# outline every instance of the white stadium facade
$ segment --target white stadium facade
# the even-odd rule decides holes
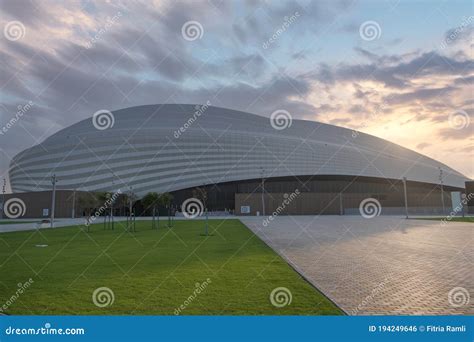
[[[150,192],[174,194],[174,205],[178,208],[184,200],[192,196],[196,187],[207,190],[207,206],[212,211],[234,211],[240,214],[252,214],[274,210],[288,195],[297,191],[300,195],[294,202],[285,206],[283,213],[306,214],[337,214],[352,213],[365,198],[375,198],[380,202],[384,213],[396,213],[404,206],[403,178],[407,181],[408,205],[417,213],[429,213],[444,206],[451,208],[451,192],[464,192],[466,177],[446,165],[428,157],[377,137],[348,129],[318,122],[292,119],[288,112],[278,110],[270,118],[233,110],[204,105],[176,105],[167,104],[138,106],[109,112],[101,111],[52,135],[43,142],[16,155],[11,161],[9,177],[14,194],[52,190],[51,175],[56,174],[58,190],[85,191],[133,192],[139,198]]]

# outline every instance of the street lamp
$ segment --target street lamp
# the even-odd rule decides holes
[[[51,178],[52,186],[52,197],[51,214],[50,225],[52,229],[54,227],[55,209],[55,203],[56,187],[57,179],[55,174],[53,174]]]
[[[404,196],[405,211],[406,215],[406,219],[408,219],[408,211],[407,194],[407,187],[406,183],[407,179],[406,177],[403,177]]]
[[[134,212],[132,216],[133,203],[136,197],[133,191],[133,187],[131,185],[129,188],[128,198],[129,196],[129,224],[130,226],[127,225],[127,229],[135,231],[135,214]]]
[[[265,203],[264,196],[265,190],[264,185],[265,187],[264,169],[262,168],[261,168],[261,192],[262,210],[262,216],[265,216]]]
[[[6,180],[7,179],[3,178],[2,195],[2,205],[1,209],[2,209],[0,217],[3,218],[5,200],[6,184]]]
[[[445,214],[445,210],[444,195],[443,178],[443,171],[439,166],[439,177],[441,192],[441,197],[442,205],[443,215]]]
[[[76,189],[74,189],[73,192],[73,196],[72,211],[72,219],[76,218],[75,217],[75,212],[76,208],[75,210],[76,194]]]

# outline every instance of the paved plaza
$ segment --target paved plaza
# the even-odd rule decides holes
[[[358,216],[283,216],[276,218],[264,227],[262,218],[256,217],[240,218],[243,222],[276,251],[316,287],[350,315],[412,314],[427,315],[456,314],[474,314],[473,235],[474,224],[451,222],[443,226],[440,221],[415,220],[393,217],[376,217],[369,219]]]

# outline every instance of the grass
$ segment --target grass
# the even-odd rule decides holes
[[[39,221],[24,221],[8,220],[1,220],[0,223],[0,225],[13,224],[17,224],[30,223],[34,223]]]
[[[209,220],[209,229],[213,236],[202,236],[204,229],[204,221],[175,221],[173,229],[164,227],[165,223],[157,230],[152,230],[150,221],[136,221],[137,232],[132,233],[125,230],[123,222],[116,224],[116,230],[104,230],[102,224],[92,225],[90,234],[80,226],[36,231],[28,231],[0,234],[0,307],[19,290],[18,284],[25,283],[30,277],[35,281],[4,310],[8,314],[83,314],[87,315],[119,314],[172,315],[183,304],[182,315],[261,315],[335,315],[343,313],[337,307],[302,278],[288,264],[238,220]],[[291,304],[281,308],[274,307],[268,298],[275,287],[287,287],[293,295]],[[94,305],[92,298],[94,290],[100,287],[108,287],[113,291],[115,300],[111,305],[101,308]],[[210,281],[202,291],[190,300],[199,284],[203,285],[209,277]],[[37,245],[49,245],[40,249]]]
[[[474,217],[453,217],[449,219],[448,219],[445,217],[430,217],[428,218],[416,218],[414,219],[421,220],[433,220],[440,221],[442,220],[448,222],[467,222],[474,223]]]

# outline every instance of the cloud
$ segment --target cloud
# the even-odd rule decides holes
[[[459,26],[450,29],[445,32],[444,37],[444,43],[447,45],[451,45],[465,43],[471,43],[472,37],[474,33],[474,27],[471,25],[474,21],[474,16],[471,15],[470,17],[466,18],[461,22]]]
[[[40,2],[31,2],[25,3],[24,1],[12,0],[2,0],[1,7],[2,12],[7,16],[13,19],[18,20],[32,28],[36,28],[43,25],[44,21],[47,17],[47,13],[42,7]]]
[[[0,23],[9,20],[20,20],[27,26],[25,38],[16,42],[0,39],[0,87],[2,95],[0,117],[2,125],[14,115],[18,105],[32,101],[36,104],[6,136],[0,136],[2,155],[0,174],[5,172],[8,158],[58,130],[91,115],[99,109],[113,110],[138,105],[160,103],[204,103],[209,100],[215,105],[268,116],[277,109],[286,109],[295,118],[318,120],[353,128],[358,127],[382,136],[390,123],[403,124],[404,128],[422,122],[445,142],[465,143],[472,137],[464,131],[447,130],[448,114],[460,108],[469,111],[473,104],[469,90],[474,79],[474,65],[471,55],[460,49],[468,34],[467,26],[450,49],[433,51],[403,50],[398,38],[388,39],[386,45],[360,45],[358,26],[351,10],[357,3],[349,1],[328,2],[308,1],[265,2],[257,1],[233,2],[227,1],[178,2],[174,1],[101,2],[67,2],[45,1],[22,5],[23,1],[3,0]],[[182,38],[181,27],[187,20],[198,20],[205,30],[202,39],[190,42]],[[296,10],[301,14],[268,50],[262,49],[262,45]],[[356,51],[355,59],[343,59],[341,63],[330,57],[341,53],[341,47],[346,51]],[[428,152],[434,151],[436,146],[417,142],[410,145]],[[107,22],[119,12],[123,15],[113,24],[105,29]],[[336,29],[342,12],[345,16],[343,28]],[[365,120],[368,112],[372,120]],[[398,52],[394,53],[394,43]]]
[[[468,127],[461,129],[456,129],[449,127],[450,128],[445,128],[441,129],[438,133],[441,138],[445,140],[464,140],[470,138],[474,136],[474,132],[472,128],[473,127]]]
[[[467,146],[461,147],[456,151],[463,153],[469,154],[469,157],[472,157],[472,153],[474,153],[474,145],[469,145]]]
[[[402,93],[396,94],[391,94],[385,97],[384,101],[390,104],[396,104],[411,103],[415,101],[424,101],[439,97],[448,95],[452,92],[458,88],[451,87],[450,86],[439,88],[425,88],[419,89],[409,92]]]
[[[431,143],[423,142],[417,145],[416,146],[417,149],[422,150],[428,147],[432,146],[432,144]]]
[[[469,59],[460,60],[446,56],[442,56],[434,51],[424,53],[407,61],[403,61],[407,56],[379,56],[366,50],[356,47],[356,51],[369,59],[372,63],[364,64],[342,64],[335,67],[329,67],[327,64],[321,63],[317,71],[307,75],[320,82],[334,85],[334,81],[375,81],[387,87],[401,89],[412,86],[412,81],[414,78],[445,75],[464,75],[474,72],[474,65],[473,60]]]

